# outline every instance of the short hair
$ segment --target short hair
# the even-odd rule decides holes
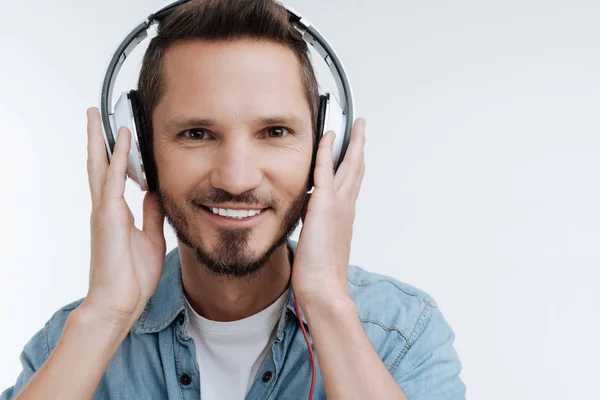
[[[318,84],[312,64],[309,49],[301,34],[291,23],[286,8],[276,0],[190,0],[177,8],[159,24],[156,37],[151,40],[144,56],[138,82],[138,94],[141,111],[146,122],[150,152],[152,148],[152,114],[164,91],[163,62],[165,52],[171,46],[177,43],[198,39],[214,41],[223,41],[245,39],[265,40],[281,44],[293,51],[299,63],[302,84],[311,114],[311,125],[315,133],[319,99]]]

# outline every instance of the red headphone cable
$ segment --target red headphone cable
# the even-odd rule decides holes
[[[296,312],[302,332],[304,336],[311,358],[312,374],[311,385],[308,400],[312,400],[316,378],[316,365],[313,350],[303,323],[296,297],[294,295],[294,304]]]

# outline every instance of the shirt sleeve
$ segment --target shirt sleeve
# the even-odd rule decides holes
[[[437,305],[428,304],[429,309],[424,311],[414,330],[415,339],[412,340],[412,345],[398,361],[397,366],[391,370],[396,381],[402,389],[408,400],[454,400],[465,399],[466,388],[459,376],[462,369],[462,364],[453,345],[455,336],[454,332],[445,320]]]
[[[48,353],[46,337],[48,326],[47,324],[46,326],[35,334],[25,346],[21,354],[20,359],[22,366],[22,370],[18,376],[15,385],[4,390],[0,395],[0,400],[13,400],[41,367],[48,357]]]

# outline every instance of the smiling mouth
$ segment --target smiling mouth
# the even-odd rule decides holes
[[[267,209],[234,209],[222,208],[210,207],[202,205],[198,205],[203,209],[215,215],[231,219],[245,219],[258,215]]]

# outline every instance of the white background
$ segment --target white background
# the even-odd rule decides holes
[[[599,285],[600,249],[600,119],[600,4],[591,0],[508,0],[500,1],[292,0],[288,3],[316,25],[336,49],[345,64],[354,89],[357,114],[367,118],[366,174],[358,204],[351,261],[369,270],[389,275],[421,288],[433,296],[456,333],[456,346],[464,366],[462,376],[471,399],[575,399],[596,397],[600,354]],[[19,355],[26,342],[60,306],[86,295],[89,260],[89,195],[87,187],[85,109],[97,104],[101,77],[110,55],[125,33],[163,2],[155,0],[108,0],[2,1],[0,32],[0,204],[0,391],[13,384],[20,370]],[[130,183],[126,195],[135,215],[141,218],[141,193]],[[135,86],[138,65],[131,63],[118,90]],[[175,245],[174,235],[167,226],[169,250]]]

